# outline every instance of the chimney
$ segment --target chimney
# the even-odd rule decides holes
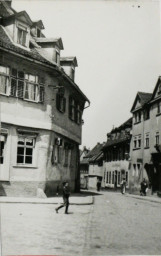
[[[66,74],[74,81],[75,75],[75,67],[79,66],[78,65],[76,57],[61,57],[60,60],[60,64],[63,68]]]

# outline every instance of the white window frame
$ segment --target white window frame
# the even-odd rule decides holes
[[[18,135],[17,143],[17,153],[16,158],[17,156],[16,163],[17,165],[32,166],[34,165],[34,154],[36,142],[36,138],[35,136],[25,135]],[[27,155],[26,152],[28,148],[32,148],[32,159],[32,163],[26,163],[26,158],[25,160],[26,156],[27,156],[31,157],[31,155]],[[22,155],[24,158],[23,163],[18,162],[18,155]],[[18,154],[18,148],[24,148],[24,154]],[[26,145],[27,140],[33,140],[33,145],[29,146],[30,145]],[[18,143],[20,140],[24,140],[24,145],[18,144]]]
[[[24,95],[24,100],[35,102],[38,102],[40,97],[39,96],[39,91],[38,76],[36,75],[29,74],[25,74],[25,80]],[[33,94],[31,94],[32,92],[31,87],[34,86],[35,88],[34,96],[35,94],[35,99],[34,99],[30,96]],[[29,86],[28,89],[28,96],[29,96],[27,99],[26,94],[26,90],[27,86]]]
[[[9,67],[1,65],[0,66],[0,75],[1,77],[5,77],[6,79],[6,85],[5,86],[6,90],[7,91],[3,92],[0,91],[0,94],[5,95],[9,95],[9,83],[10,79],[9,75],[10,71]],[[4,68],[4,72],[3,70]]]

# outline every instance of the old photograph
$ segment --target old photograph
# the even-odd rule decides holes
[[[122,255],[161,255],[161,4],[159,0],[0,0],[0,256],[95,256]]]

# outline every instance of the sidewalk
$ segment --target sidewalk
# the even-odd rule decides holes
[[[20,203],[37,204],[61,204],[63,201],[62,197],[43,198],[34,198],[16,197],[0,197],[0,203]],[[71,205],[88,205],[93,204],[94,201],[93,196],[88,196],[84,197],[78,196],[72,195],[69,200]]]
[[[127,194],[124,196],[135,198],[141,200],[152,202],[159,203],[161,204],[161,198],[159,198],[159,197],[154,195],[150,196],[143,196],[131,194]]]

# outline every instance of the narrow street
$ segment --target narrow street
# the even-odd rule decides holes
[[[120,193],[106,192],[102,192],[101,195],[96,195],[94,205],[70,205],[69,215],[65,215],[62,208],[58,214],[55,213],[55,205],[27,204],[22,203],[18,204],[11,203],[5,204],[1,204],[1,223],[2,245],[2,255],[64,255],[68,256],[73,255],[116,255],[120,254],[159,255],[161,252],[161,220],[160,216],[161,208],[161,204],[140,200],[122,195]]]

